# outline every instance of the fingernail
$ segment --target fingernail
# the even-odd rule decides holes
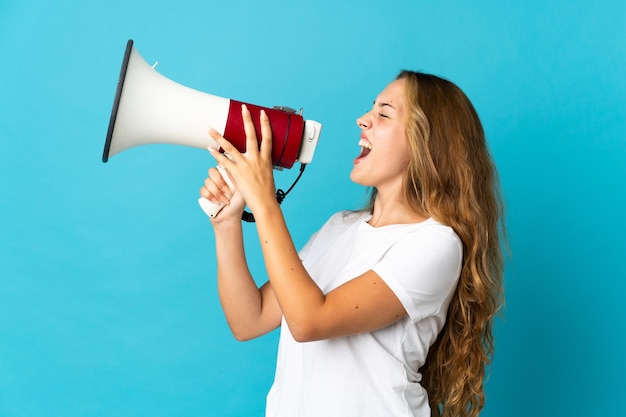
[[[265,111],[263,110],[262,109],[260,113],[262,118],[266,119],[268,117]]]

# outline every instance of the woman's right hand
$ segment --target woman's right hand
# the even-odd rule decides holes
[[[213,224],[217,224],[226,221],[233,220],[240,222],[246,204],[239,192],[231,189],[219,170],[216,168],[209,168],[208,175],[204,182],[204,184],[200,189],[201,198],[205,198],[211,202],[217,204],[222,203],[224,206],[215,217],[210,218]]]

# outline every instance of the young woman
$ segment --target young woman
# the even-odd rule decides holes
[[[502,303],[501,209],[496,172],[488,151],[481,123],[470,101],[456,85],[437,76],[403,70],[377,97],[371,110],[358,119],[361,149],[350,175],[352,181],[371,188],[370,202],[362,211],[337,213],[297,252],[276,199],[271,158],[271,130],[267,116],[261,112],[261,142],[259,146],[249,111],[242,107],[248,150],[242,154],[215,131],[209,132],[231,158],[212,151],[216,161],[225,167],[237,190],[232,194],[218,170],[212,168],[199,194],[212,201],[228,204],[212,222],[215,232],[220,300],[230,328],[238,340],[252,339],[281,326],[276,375],[267,399],[267,416],[295,417],[300,416],[348,417],[381,416],[477,416],[484,404],[483,382],[493,349],[492,320]],[[254,215],[269,280],[258,289],[248,269],[243,246],[241,216],[246,204]]]

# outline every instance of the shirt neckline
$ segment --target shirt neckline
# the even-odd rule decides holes
[[[371,226],[368,222],[372,217],[372,213],[365,213],[360,220],[360,224],[359,227],[367,231],[383,231],[392,230],[397,228],[412,227],[416,227],[424,225],[436,223],[436,222],[432,217],[428,217],[426,220],[416,223],[399,223],[382,226],[377,227]]]

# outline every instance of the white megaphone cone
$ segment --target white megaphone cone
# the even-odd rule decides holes
[[[276,168],[291,168],[296,161],[306,165],[311,162],[321,129],[321,124],[311,120],[304,120],[301,115],[290,109],[280,108],[267,108],[205,93],[183,86],[161,75],[143,59],[133,46],[133,40],[128,40],[118,83],[102,158],[103,162],[107,162],[109,157],[133,147],[149,144],[173,144],[206,149],[220,147],[208,134],[209,128],[213,128],[228,139],[241,152],[245,152],[246,141],[241,114],[241,105],[246,104],[255,121],[255,129],[260,133],[259,116],[261,110],[265,110],[270,120],[273,140],[272,161]],[[210,217],[215,216],[222,206],[214,204],[202,198],[199,204]]]

